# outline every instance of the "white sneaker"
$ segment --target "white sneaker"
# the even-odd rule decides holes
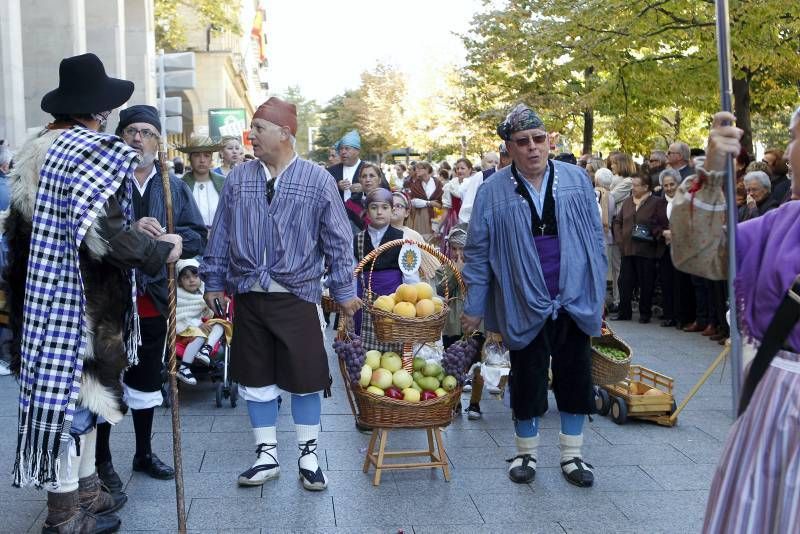
[[[196,360],[201,362],[206,366],[210,365],[211,360],[210,356],[213,349],[210,345],[206,344],[201,347],[201,348],[198,352],[195,357]]]
[[[0,376],[7,376],[12,374],[9,363],[6,362],[2,360],[0,360]]]
[[[177,379],[186,384],[193,386],[197,384],[197,380],[193,375],[188,365],[181,364],[178,370],[176,375]]]

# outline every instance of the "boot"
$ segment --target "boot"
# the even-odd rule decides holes
[[[48,492],[48,514],[42,527],[42,534],[106,534],[116,532],[119,528],[122,522],[114,513],[103,516],[96,516],[81,508],[79,504],[79,494],[78,489],[70,492],[62,493]]]
[[[119,492],[115,495],[103,488],[97,473],[95,473],[79,480],[79,501],[82,508],[93,514],[101,516],[117,511],[124,505],[127,500],[127,494]]]
[[[572,484],[581,487],[591,487],[594,481],[593,466],[583,461],[581,450],[583,442],[583,435],[566,435],[559,432],[559,436],[561,455],[561,462],[562,474],[567,481]]]
[[[513,482],[521,484],[526,484],[534,481],[536,473],[537,452],[539,441],[539,435],[531,437],[515,437],[518,453],[514,458],[507,460],[510,464],[508,471],[508,476]]]
[[[111,461],[107,461],[99,464],[96,466],[96,470],[101,482],[109,492],[113,495],[124,493],[123,490],[124,485],[119,476],[116,472]]]

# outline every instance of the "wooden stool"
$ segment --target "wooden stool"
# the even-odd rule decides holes
[[[446,481],[450,481],[449,461],[443,443],[440,427],[436,426],[423,427],[427,434],[428,450],[394,451],[386,451],[390,428],[377,428],[373,429],[363,467],[363,472],[367,473],[371,465],[375,465],[375,473],[372,485],[379,486],[383,470],[401,470],[412,469],[441,468]],[[431,461],[408,463],[388,463],[384,461],[388,458],[396,458],[398,457],[429,457]]]

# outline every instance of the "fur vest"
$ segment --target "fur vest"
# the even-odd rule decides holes
[[[108,261],[109,245],[98,233],[102,212],[87,232],[79,252],[80,269],[86,298],[83,367],[78,403],[112,423],[120,421],[126,409],[122,399],[121,375],[128,365],[124,342],[125,316],[129,312],[131,288],[127,272]],[[12,368],[18,374],[20,361],[24,294],[32,226],[32,218],[39,182],[39,173],[51,145],[64,130],[44,130],[28,140],[16,155],[14,167],[9,175],[9,185],[11,196],[9,209],[3,213],[0,222],[9,247],[5,275],[10,327],[13,335],[11,346]]]
[[[208,308],[203,297],[203,286],[198,293],[191,293],[177,286],[176,325],[176,332],[179,334],[190,327],[199,327],[202,323],[202,318],[207,313]]]

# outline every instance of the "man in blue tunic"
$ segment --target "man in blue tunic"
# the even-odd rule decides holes
[[[554,393],[561,416],[560,448],[562,473],[570,483],[583,487],[592,486],[594,478],[591,465],[583,461],[582,450],[584,417],[593,410],[593,392],[591,380],[590,336],[600,334],[607,264],[601,223],[591,182],[584,170],[574,165],[548,159],[548,138],[543,122],[535,112],[521,103],[511,110],[496,131],[507,145],[513,164],[498,171],[481,185],[474,204],[468,232],[463,273],[468,288],[462,323],[465,332],[475,331],[483,319],[487,330],[500,332],[510,350],[511,370],[509,383],[518,453],[510,462],[509,477],[518,484],[534,481],[538,443],[538,420],[547,410],[548,369],[552,364]]]

